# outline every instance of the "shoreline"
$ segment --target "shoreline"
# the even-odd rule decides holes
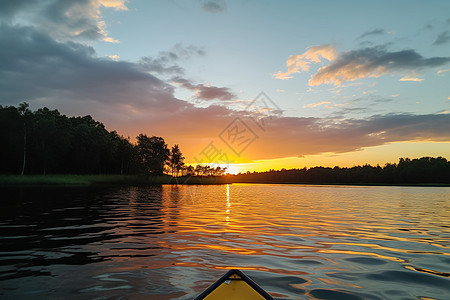
[[[62,175],[26,175],[22,176],[18,175],[0,175],[0,187],[38,187],[42,186],[67,187],[109,186],[138,186],[149,185],[172,184],[184,184],[188,185],[197,184],[205,185],[212,184],[227,184],[226,179],[213,176],[174,177],[167,175],[154,176],[140,175]]]
[[[300,182],[273,182],[251,181],[237,181],[235,182],[230,182],[230,183],[253,184],[272,184],[279,185],[277,184],[292,185],[302,185],[319,186],[317,185],[324,186],[397,186],[426,187],[450,187],[450,184],[444,183],[322,183]]]
[[[0,175],[0,187],[38,187],[42,186],[46,187],[50,186],[59,187],[77,187],[100,186],[139,186],[169,184],[189,185],[234,184],[263,184],[312,185],[339,186],[406,186],[429,187],[450,187],[450,184],[442,183],[325,183],[298,182],[264,181],[234,181],[227,176],[220,177],[218,176],[192,176],[174,177],[167,175],[154,176],[134,175],[26,175],[22,176],[18,175]]]

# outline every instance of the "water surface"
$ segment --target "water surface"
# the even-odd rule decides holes
[[[230,268],[240,268],[275,297],[287,299],[450,299],[450,188],[271,185],[234,184],[211,186],[177,186],[106,188],[77,188],[3,189],[0,212],[0,299],[192,299]]]

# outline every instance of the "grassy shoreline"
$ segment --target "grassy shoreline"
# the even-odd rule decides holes
[[[228,182],[223,178],[208,176],[178,177],[176,178],[168,175],[156,176],[128,175],[26,175],[22,176],[18,175],[0,175],[0,187],[17,186],[89,186],[112,185],[141,185],[164,184],[224,184]]]
[[[450,187],[450,184],[442,183],[325,183],[327,182],[321,183],[299,182],[281,182],[275,181],[277,182],[249,181],[234,181],[231,183],[254,184],[270,184],[301,185],[313,185],[336,186],[403,186],[426,187]]]

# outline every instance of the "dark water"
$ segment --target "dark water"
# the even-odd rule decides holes
[[[450,299],[450,188],[314,186],[286,185],[234,185],[215,186],[174,186],[95,189],[89,188],[65,189],[3,189],[0,205],[0,299],[192,299],[230,268],[240,268],[275,297],[288,299]]]

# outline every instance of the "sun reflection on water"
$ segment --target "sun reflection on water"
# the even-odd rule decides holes
[[[230,187],[228,183],[226,186],[226,219],[226,223],[227,227],[229,225],[230,217],[230,210],[231,206],[230,201]]]

